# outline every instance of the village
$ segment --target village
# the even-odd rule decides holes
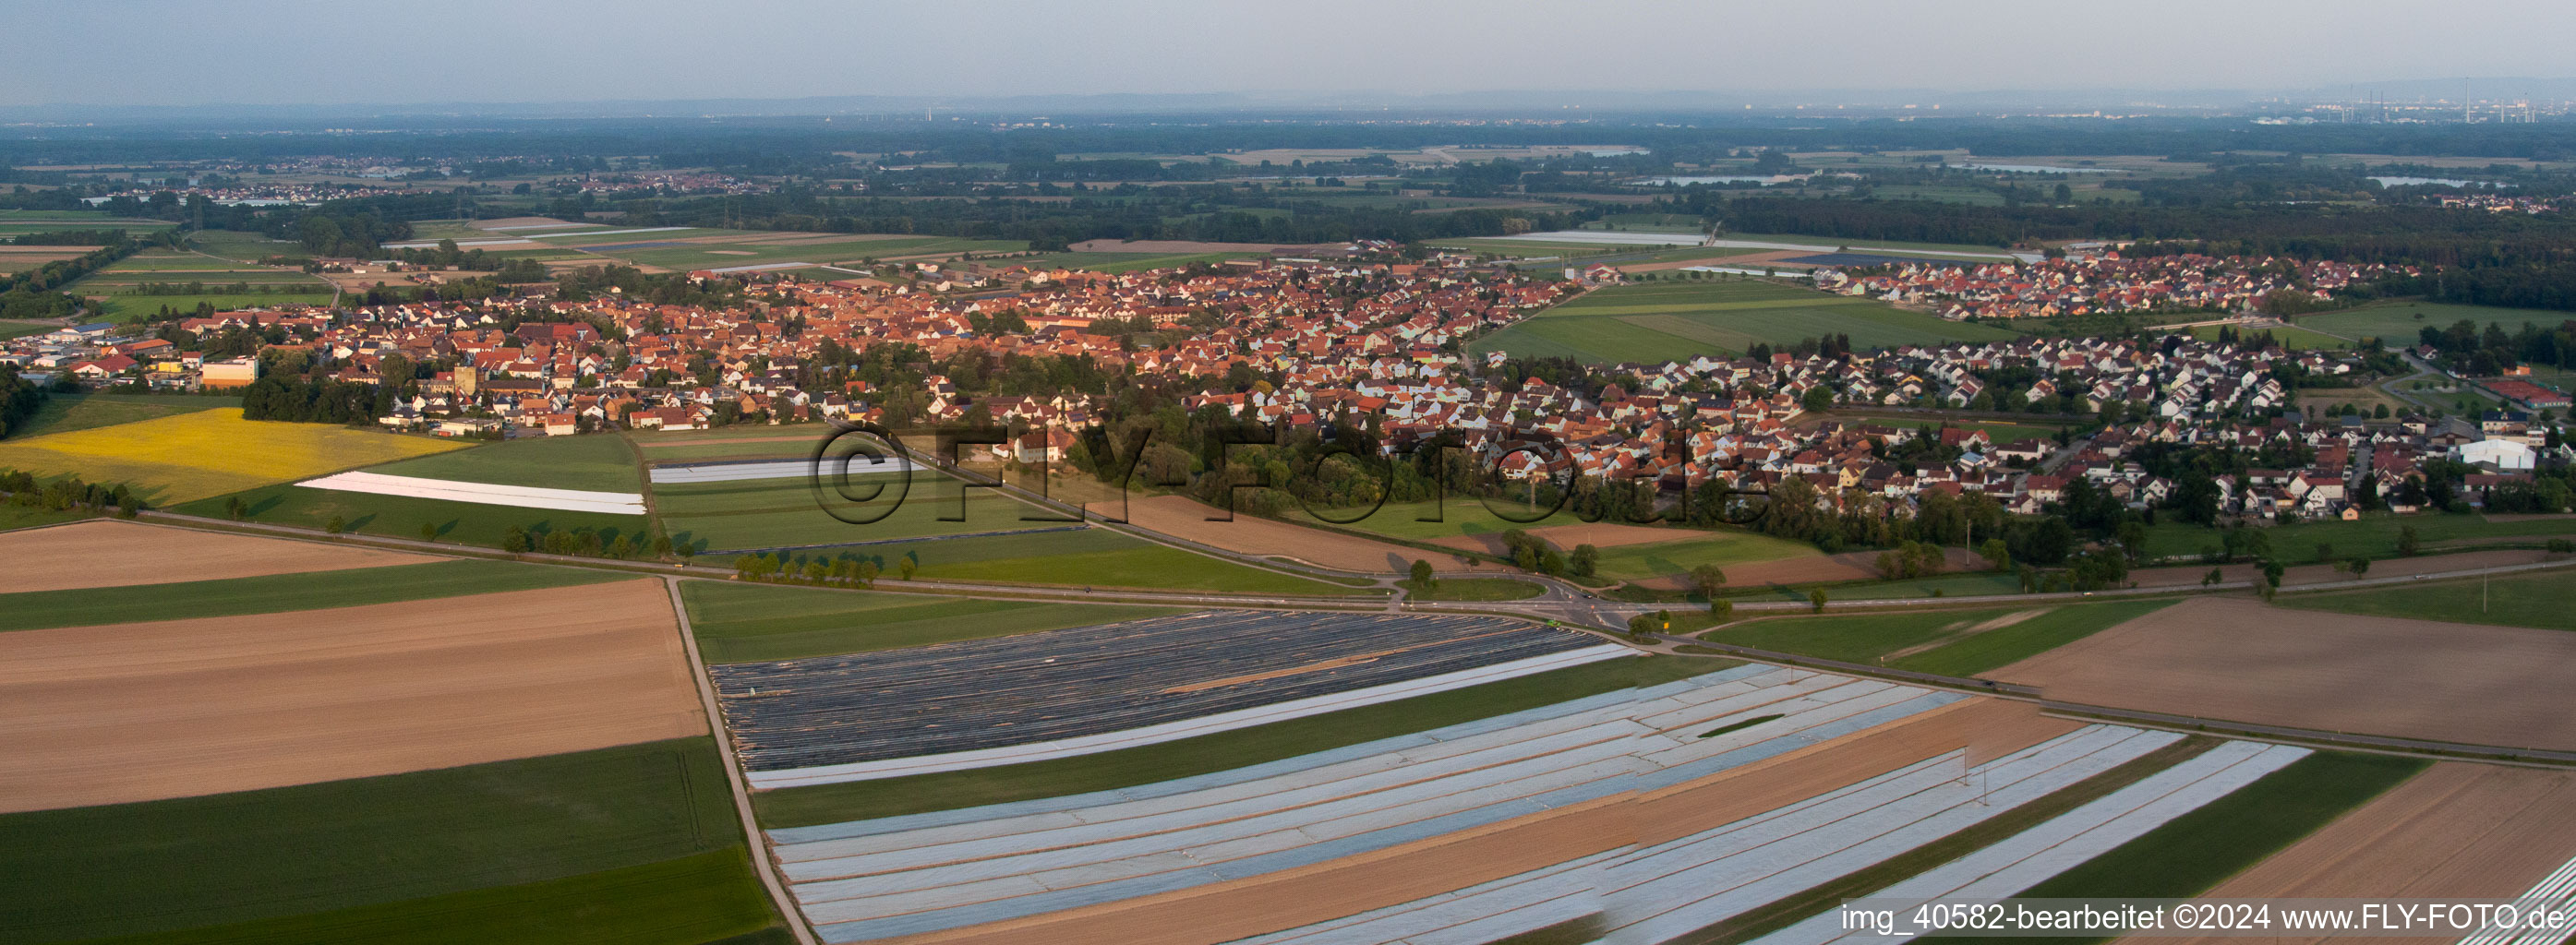
[[[2217,257],[2195,254],[2130,256],[2112,251],[2009,264],[1905,263],[1855,276],[1836,269],[1820,271],[1817,282],[1825,290],[1929,309],[1950,320],[2045,318],[2090,314],[2189,311],[2236,313],[2256,311],[2277,293],[2299,293],[2310,306],[2331,302],[2337,290],[2395,271],[2413,274],[2414,268],[2269,257]]]
[[[2311,462],[2219,480],[2220,511],[2258,521],[2353,516],[2368,502],[2388,507],[2429,458],[2478,466],[2477,488],[2525,478],[2551,446],[2530,412],[2493,412],[2483,422],[2435,417],[2304,416],[2285,377],[2343,378],[2365,368],[2358,356],[2192,340],[2035,339],[1861,352],[1683,360],[1609,366],[1598,390],[1567,389],[1512,374],[1505,355],[1461,356],[1461,344],[1579,293],[1582,283],[1528,279],[1438,257],[1418,264],[1271,259],[1114,275],[1080,270],[978,267],[1020,291],[964,297],[871,280],[777,282],[784,304],[711,310],[619,299],[249,310],[179,320],[155,337],[96,323],[16,340],[0,358],[34,381],[164,391],[239,389],[260,378],[259,357],[212,358],[174,342],[258,333],[270,358],[287,353],[332,381],[381,384],[384,370],[431,364],[376,421],[387,428],[483,439],[844,419],[898,427],[994,421],[1018,432],[993,458],[1059,469],[1080,432],[1104,421],[1105,405],[1082,393],[988,395],[932,373],[916,396],[878,390],[865,381],[800,370],[830,350],[855,353],[879,344],[914,344],[933,363],[964,353],[1086,359],[1104,369],[1182,380],[1188,410],[1210,407],[1293,434],[1365,422],[1391,456],[1449,434],[1505,479],[1650,484],[1669,497],[1712,483],[1763,489],[1803,478],[1830,509],[1864,496],[1902,508],[1929,492],[1987,495],[2015,513],[2040,514],[2080,479],[2137,509],[2165,501],[2177,484],[2123,458],[2142,444],[2169,443],[2250,454],[2281,446]],[[2246,269],[2199,257],[2108,258],[2038,265],[2036,274],[1936,268],[1857,280],[1846,291],[1978,293],[1984,285],[2045,306],[2233,304],[2271,290],[2265,278],[2203,276]],[[2110,420],[2089,436],[1997,442],[1975,419]],[[2563,394],[2518,381],[2502,381],[2526,408],[2563,408]],[[2321,286],[2369,275],[2364,268],[2314,264],[2301,277]],[[1903,412],[1917,422],[1852,421],[1874,409]],[[1941,441],[1930,451],[1903,448],[1927,432]]]

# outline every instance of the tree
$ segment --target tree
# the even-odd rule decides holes
[[[1628,620],[1629,633],[1635,638],[1645,638],[1660,632],[1665,623],[1658,613],[1637,614]]]
[[[2223,570],[2217,567],[2213,567],[2204,576],[2201,583],[2204,587],[2224,582]]]
[[[2371,563],[2371,559],[2366,556],[2356,556],[2349,561],[2349,570],[2357,577],[2365,575]]]
[[[1426,559],[1416,559],[1410,566],[1410,581],[1418,589],[1427,589],[1431,587],[1434,573],[1432,565]]]
[[[1828,602],[1828,593],[1822,588],[1817,588],[1810,591],[1808,597],[1814,612],[1821,613],[1825,608]]]
[[[874,560],[864,559],[856,563],[855,573],[857,582],[863,586],[872,589],[880,570],[879,566]]]
[[[1830,409],[1834,402],[1834,394],[1831,389],[1821,386],[1811,387],[1803,396],[1802,405],[1805,410],[1811,412],[1822,412]]]
[[[326,533],[339,534],[343,533],[347,526],[345,518],[339,515],[334,515],[327,522],[325,526]]]
[[[419,533],[423,542],[435,542],[439,532],[438,526],[431,522],[425,522],[420,526]]]
[[[1591,577],[1596,574],[1599,557],[1599,551],[1595,545],[1587,543],[1577,545],[1573,551],[1571,561],[1574,573],[1578,576]]]
[[[912,581],[918,569],[918,563],[915,558],[908,554],[898,560],[897,567],[899,578],[905,581]]]
[[[1987,561],[1991,569],[1998,572],[2009,570],[2012,564],[2008,543],[1999,537],[1983,542],[1979,547],[1979,555]]]
[[[1731,621],[1734,607],[1731,601],[1721,598],[1714,598],[1709,601],[1709,612],[1714,624],[1721,624]]]
[[[2415,556],[2420,548],[2420,541],[2416,528],[2411,525],[2405,525],[2401,529],[2397,544],[2397,550],[2401,556]]]
[[[1705,599],[1714,601],[1727,583],[1723,570],[1714,564],[1703,564],[1691,569],[1690,576],[1693,589]]]

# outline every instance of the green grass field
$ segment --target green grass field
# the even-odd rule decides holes
[[[2422,328],[2446,329],[2463,318],[2472,321],[2481,331],[2492,322],[2510,334],[2525,324],[2554,327],[2576,316],[2575,312],[2478,306],[2422,301],[2393,301],[2349,310],[2299,317],[2296,325],[2357,340],[2367,337],[2379,337],[2391,347],[2416,345]]]
[[[35,507],[10,504],[0,504],[0,531],[42,526],[82,520],[94,516],[85,510],[56,511]]]
[[[0,341],[49,332],[61,327],[52,323],[24,321],[0,321]]]
[[[590,943],[601,945],[732,945],[754,941],[781,945],[794,941],[760,889],[743,848],[737,847],[653,863],[549,880],[308,914],[102,940],[94,945],[317,945],[362,941],[384,945],[440,945],[463,942]]]
[[[1054,527],[1068,523],[1022,520],[1027,515],[1056,516],[988,489],[966,489],[961,522],[941,521],[941,516],[960,517],[959,481],[940,476],[916,476],[907,493],[894,475],[864,480],[887,483],[885,493],[870,503],[845,502],[831,496],[831,507],[853,517],[867,517],[893,506],[883,519],[867,524],[849,524],[825,511],[806,478],[751,480],[714,483],[666,484],[655,488],[655,510],[674,541],[694,543],[704,552],[807,546]],[[664,458],[661,450],[647,452],[652,459]],[[852,487],[863,492],[869,487],[855,482]]]
[[[2478,515],[2366,513],[2358,521],[2315,521],[2261,528],[2276,558],[2290,564],[2317,563],[2317,544],[2329,544],[2339,559],[2363,554],[2376,560],[2396,557],[2402,530],[2413,526],[2424,549],[2433,551],[2438,543],[2462,539],[2520,537],[2538,541],[2545,537],[2576,536],[2576,518],[2494,522]],[[2222,548],[2221,530],[2168,521],[2149,527],[2146,551],[2149,557],[2191,557],[2194,562],[2204,548]]]
[[[334,297],[327,287],[314,292],[285,294],[259,293],[164,296],[160,295],[124,295],[106,294],[98,306],[99,315],[104,319],[123,323],[134,323],[156,317],[165,306],[174,312],[193,312],[201,302],[210,305],[217,312],[295,304],[323,305]],[[75,287],[75,294],[104,294],[87,292]]]
[[[2172,600],[2143,600],[2066,605],[1910,613],[1821,615],[1744,622],[1702,635],[1704,640],[1857,663],[1881,662],[1892,667],[1964,677],[1984,672],[2075,641],[2098,631],[2168,606]],[[2004,625],[1977,630],[1990,622]]]
[[[2007,444],[2024,439],[2052,439],[2062,427],[2041,422],[2028,423],[1935,418],[1918,416],[1873,415],[1856,411],[1848,414],[1837,410],[1830,419],[1841,421],[1884,425],[1912,431],[1928,426],[1936,430],[1944,426],[1964,430],[1984,430],[1997,445]]]
[[[187,245],[199,252],[239,262],[254,263],[261,259],[276,256],[302,257],[313,255],[301,243],[289,240],[273,240],[263,233],[219,230],[201,230],[190,233]]]
[[[710,243],[622,250],[605,248],[593,254],[679,270],[726,267],[797,261],[820,264],[834,264],[866,258],[875,259],[967,252],[996,253],[1027,250],[1026,242],[937,237],[829,238],[830,234],[793,234],[816,239],[789,243]],[[657,242],[707,233],[676,232],[671,234],[639,233],[610,237],[547,239],[549,245],[578,246],[614,245],[633,242]]]
[[[1720,566],[1812,556],[1822,553],[1812,544],[1731,529],[1719,531],[1683,532],[1698,536],[1679,541],[1603,548],[1597,567],[1600,575],[1625,580],[1637,580],[1686,573],[1699,566],[1711,564]]]
[[[581,436],[529,438],[505,441],[368,468],[373,473],[478,483],[628,493],[641,491],[643,478],[634,450],[621,436],[595,434]]]
[[[81,394],[52,394],[35,414],[7,432],[11,439],[109,426],[222,407],[240,407],[239,398],[153,395]]]
[[[641,537],[650,534],[647,517],[515,507],[340,491],[281,484],[235,493],[249,506],[249,520],[321,529],[336,515],[350,532],[418,540],[423,523],[437,527],[440,542],[498,548],[509,526],[565,531],[587,528],[599,531],[606,541],[624,535]],[[227,496],[220,495],[175,506],[173,512],[223,518]]]
[[[1027,764],[760,792],[753,797],[762,825],[774,828],[812,825],[1116,789],[1243,767],[1410,733],[1419,732],[1622,689],[1655,685],[1737,666],[1732,661],[1652,656],[1588,664],[1460,689],[1173,742]]]
[[[486,894],[476,903],[513,910],[530,929],[638,917],[681,923],[691,911],[721,917],[724,928],[688,942],[767,926],[765,898],[747,872],[693,865],[629,876],[614,872],[709,854],[742,860],[744,843],[714,741],[700,737],[490,764],[183,799],[0,815],[0,872],[11,877],[11,894],[0,898],[0,940],[42,942],[157,933],[365,909],[369,927],[411,927],[442,915],[471,920],[448,896]],[[597,876],[578,896],[502,889]]]
[[[2248,785],[2163,824],[2145,834],[2016,894],[2024,898],[2145,897],[2187,897],[2200,893],[2286,847],[2423,770],[2430,762],[2413,758],[2318,751]],[[1995,938],[1993,942],[2028,942],[2032,939]],[[1986,940],[1946,938],[1949,942]]]
[[[711,581],[690,581],[681,585],[691,624],[705,661],[715,664],[778,660],[879,650],[1116,622],[1181,613],[1172,608],[965,599]]]
[[[1988,326],[1949,322],[1863,298],[1840,296],[1766,282],[1721,280],[1664,282],[1599,289],[1472,343],[1471,354],[1500,350],[1522,357],[1560,356],[1592,363],[1619,362],[1658,363],[1701,355],[1738,355],[1758,342],[1781,346],[1831,334],[1850,334],[1854,345],[1863,349],[1958,340],[1981,341],[2010,339],[2013,333]]]
[[[1064,252],[1042,254],[1031,257],[1000,260],[1006,264],[1026,265],[1037,269],[1066,268],[1115,273],[1186,266],[1195,263],[1219,263],[1232,259],[1247,258],[1250,254],[1236,253],[1153,254]]]
[[[2566,572],[2540,572],[2315,594],[2296,594],[2279,597],[2276,604],[2301,610],[2576,631],[2576,583]]]
[[[597,583],[632,577],[616,572],[482,560],[448,560],[401,565],[213,580],[0,594],[0,631],[309,610]]]

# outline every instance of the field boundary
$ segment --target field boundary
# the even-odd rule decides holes
[[[746,850],[768,894],[800,945],[818,945],[809,921],[781,881],[769,835],[758,824],[743,775],[730,724],[713,690],[710,676],[700,654],[686,603],[682,598],[679,578],[665,578],[663,582],[677,621],[682,644],[700,701],[717,739],[733,803],[747,838],[755,838],[756,848]]]

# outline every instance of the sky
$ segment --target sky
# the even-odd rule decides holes
[[[2152,0],[2144,3],[1836,0],[1832,3],[1593,0],[1310,0],[1260,4],[1227,0],[1090,0],[1046,2],[811,0],[442,0],[436,3],[106,0],[29,6],[13,14],[0,67],[0,106],[540,102],[877,95],[986,97],[1061,94],[1226,92],[1423,94],[1504,90],[1611,91],[2290,89],[2460,76],[2565,78],[2576,74],[2563,42],[2576,34],[2576,5],[2560,0],[2463,0],[2435,5],[2383,0]]]

